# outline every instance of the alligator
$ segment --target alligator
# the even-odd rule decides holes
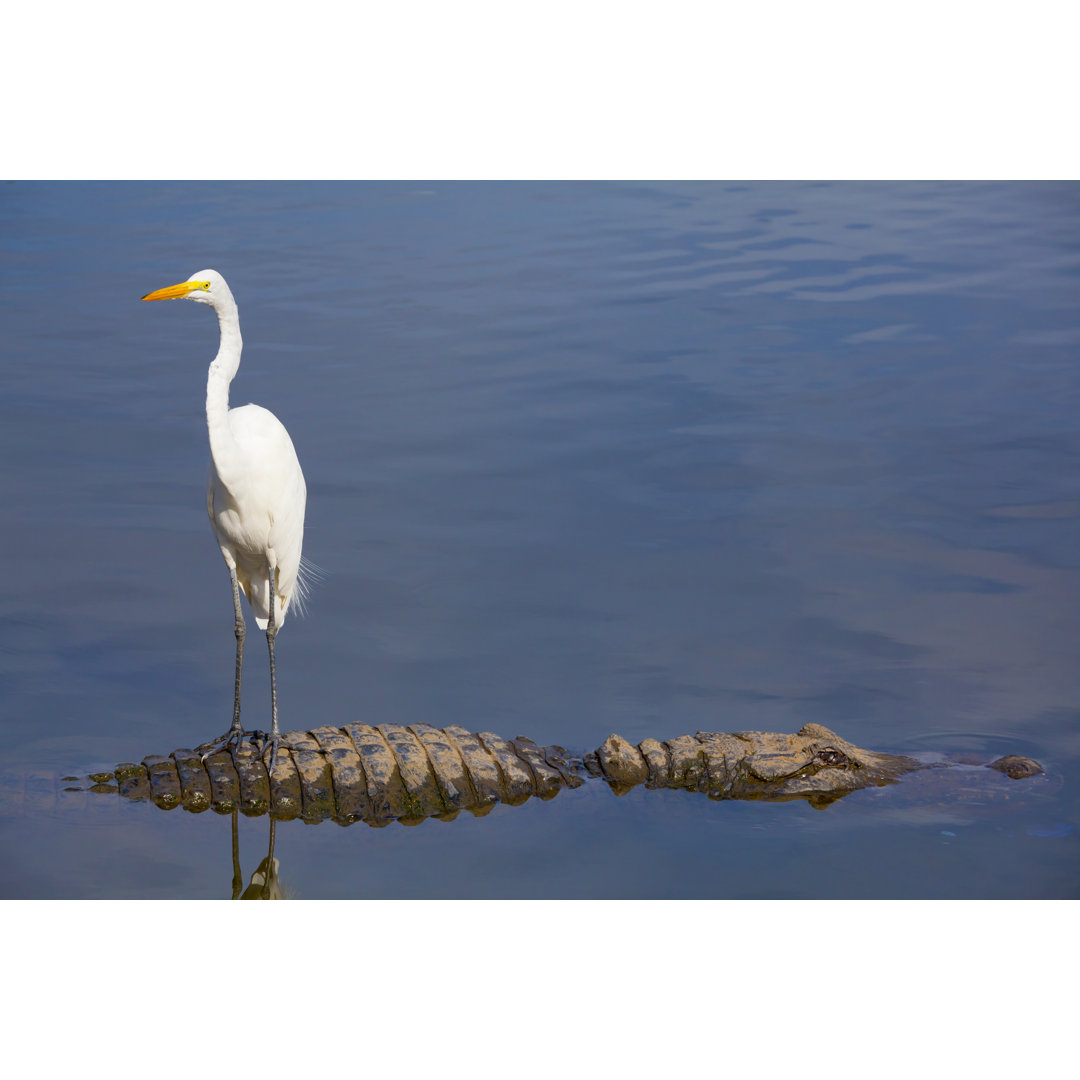
[[[620,796],[639,786],[700,791],[712,799],[805,800],[819,810],[859,789],[894,783],[905,774],[946,764],[861,749],[820,724],[808,723],[793,735],[750,731],[731,733],[698,732],[661,741],[649,738],[636,745],[619,735],[611,734],[597,750],[575,757],[559,746],[541,746],[524,736],[508,740],[490,732],[472,733],[460,726],[446,726],[350,723],[287,733],[271,773],[261,752],[252,742],[204,755],[205,748],[183,749],[118,765],[113,772],[91,774],[89,788],[64,788],[64,792],[118,793],[122,798],[149,801],[163,809],[219,812],[318,822],[416,825],[429,818],[451,821],[464,809],[480,817],[499,803],[518,805],[530,798],[548,799],[592,780],[602,780]],[[1043,773],[1039,763],[1011,754],[988,765],[1013,780]]]

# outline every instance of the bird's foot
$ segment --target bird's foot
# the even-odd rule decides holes
[[[268,773],[272,776],[276,762],[279,749],[291,750],[295,749],[292,745],[286,742],[280,734],[273,732],[271,734],[259,733],[262,737],[259,751],[265,763],[266,757],[266,752],[269,748],[270,754],[269,762],[267,766]]]
[[[241,747],[245,739],[253,739],[263,733],[255,732],[244,732],[241,726],[234,726],[222,735],[196,747],[196,752],[200,754],[200,760],[204,761],[213,754],[221,751],[230,752]]]

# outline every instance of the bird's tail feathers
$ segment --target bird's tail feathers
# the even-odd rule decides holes
[[[289,609],[294,611],[299,617],[306,614],[307,602],[313,587],[326,579],[327,573],[321,567],[302,556],[301,558],[296,581]]]

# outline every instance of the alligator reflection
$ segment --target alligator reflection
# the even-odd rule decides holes
[[[480,817],[499,803],[518,805],[532,797],[546,799],[593,779],[603,781],[618,795],[637,787],[697,790],[714,799],[805,800],[820,810],[857,789],[894,783],[903,774],[928,767],[915,758],[863,750],[819,724],[807,724],[795,735],[755,732],[727,734],[704,732],[664,740],[646,739],[636,746],[614,734],[595,751],[576,758],[557,746],[542,747],[522,736],[509,741],[489,732],[472,733],[455,725],[440,730],[424,724],[409,726],[352,724],[287,733],[288,752],[280,752],[272,775],[252,745],[215,753],[203,762],[197,751],[181,750],[118,766],[114,774],[91,777],[96,781],[117,780],[98,787],[130,799],[149,800],[164,809],[269,815],[275,820],[333,821],[346,825],[361,821],[376,828],[397,821],[408,826],[430,818],[451,821],[464,809]],[[1042,769],[1029,759],[1007,758],[992,765],[1010,777],[1034,775]],[[266,879],[272,877],[272,862],[267,864]]]

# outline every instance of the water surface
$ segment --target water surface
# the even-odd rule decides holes
[[[279,639],[279,692],[284,727],[346,722],[458,724],[588,750],[614,730],[635,741],[702,730],[790,730],[815,720],[872,749],[1034,755],[1056,779],[1053,793],[956,808],[936,796],[916,807],[897,790],[857,793],[821,812],[805,804],[717,803],[685,793],[635,791],[620,800],[598,785],[477,818],[390,828],[282,825],[275,843],[287,891],[303,897],[1075,897],[1080,891],[1077,779],[1080,768],[1080,433],[1080,188],[1064,184],[162,184],[66,183],[1,187],[0,540],[9,571],[0,594],[0,746],[4,771],[79,774],[198,742],[224,729],[231,715],[233,636],[228,578],[205,519],[205,371],[216,348],[216,320],[195,304],[139,304],[140,295],[211,266],[226,275],[239,302],[246,349],[231,400],[270,407],[290,429],[309,483],[305,553],[327,572],[304,619],[288,619]],[[7,804],[0,822],[0,889],[8,897],[228,897],[232,869],[229,819],[125,805],[88,813]],[[249,634],[244,717],[264,724],[269,702],[264,648]],[[266,819],[239,822],[245,875],[266,851]]]

